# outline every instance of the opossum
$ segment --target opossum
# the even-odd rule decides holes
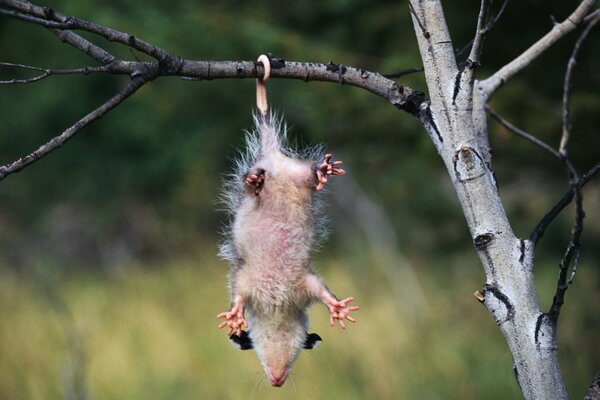
[[[270,114],[260,114],[255,117],[255,131],[247,133],[247,151],[237,163],[235,171],[225,186],[224,193],[231,219],[219,254],[231,263],[229,282],[232,305],[230,311],[221,313],[216,316],[225,319],[218,328],[227,326],[231,341],[242,350],[254,348],[270,383],[277,388],[283,385],[301,348],[310,349],[321,341],[320,335],[307,333],[308,324],[307,309],[313,302],[319,301],[328,306],[330,325],[337,321],[345,329],[344,319],[355,322],[349,313],[360,308],[348,305],[355,299],[351,296],[340,300],[328,289],[321,277],[312,270],[311,256],[323,232],[317,195],[323,188],[331,175],[342,175],[346,172],[339,167],[342,161],[332,161],[332,154],[323,154],[320,148],[306,151],[301,155],[289,149],[286,143],[286,128],[284,123]]]

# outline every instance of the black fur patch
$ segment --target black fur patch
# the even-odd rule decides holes
[[[318,334],[314,333],[307,334],[307,335],[306,339],[304,343],[304,349],[312,349],[317,346],[321,341],[322,343],[322,339]]]
[[[248,332],[244,331],[241,331],[241,336],[237,336],[234,332],[234,334],[230,335],[229,339],[232,343],[235,346],[241,350],[248,350],[253,349],[253,343],[251,338],[249,337]]]

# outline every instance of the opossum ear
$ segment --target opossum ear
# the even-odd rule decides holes
[[[322,342],[322,339],[318,334],[314,333],[307,334],[307,335],[306,339],[304,343],[304,349],[312,349]]]
[[[241,350],[246,350],[253,349],[253,344],[252,339],[251,339],[246,331],[241,331],[241,336],[237,336],[234,332],[234,334],[230,335],[229,339],[233,345]]]

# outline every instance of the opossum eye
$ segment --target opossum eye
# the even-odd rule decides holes
[[[252,339],[251,339],[246,331],[241,331],[241,336],[237,336],[234,332],[234,334],[230,335],[229,339],[233,345],[240,349],[241,350],[246,350],[253,349],[253,344]]]
[[[310,333],[309,335],[308,333],[304,344],[304,349],[312,349],[322,342],[322,339],[318,334],[314,333]]]

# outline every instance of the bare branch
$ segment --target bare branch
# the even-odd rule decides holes
[[[485,108],[488,113],[499,123],[507,129],[513,133],[529,141],[548,152],[562,161],[562,157],[559,152],[543,141],[532,135],[516,127],[509,122],[501,116],[488,106],[486,104]]]
[[[560,213],[566,206],[570,204],[575,194],[575,190],[572,186],[569,191],[562,197],[542,219],[534,229],[528,239],[535,245],[539,242],[545,231],[550,224]],[[598,162],[584,174],[580,178],[576,186],[581,188],[589,182],[600,169],[600,162]]]
[[[70,29],[71,27],[69,23],[64,23],[53,21],[49,21],[45,19],[39,18],[25,14],[20,13],[13,10],[8,10],[0,7],[0,15],[5,15],[17,19],[28,22],[43,26],[47,28],[64,29]]]
[[[394,73],[387,74],[383,74],[384,77],[392,79],[397,78],[399,78],[406,75],[418,72],[422,72],[424,71],[423,67],[420,67],[416,68],[411,68]]]
[[[27,65],[4,62],[0,62],[0,66],[22,69],[40,72],[42,73],[31,78],[21,79],[0,80],[0,84],[25,84],[37,82],[53,75],[68,75],[83,74],[85,75],[100,72],[107,72],[110,68],[107,66],[92,67],[88,66],[82,68],[64,69],[50,69]]]
[[[470,53],[467,62],[468,71],[466,73],[471,75],[474,73],[475,67],[469,68],[470,64],[474,66],[479,64],[485,36],[488,30],[489,16],[490,7],[491,3],[490,0],[481,0],[480,12],[479,13],[476,31]]]
[[[564,303],[564,297],[569,285],[573,280],[580,256],[580,239],[583,228],[583,220],[585,215],[582,204],[583,199],[580,188],[575,182],[572,187],[574,191],[576,208],[576,213],[575,220],[571,232],[571,238],[564,256],[559,264],[559,275],[557,281],[557,285],[552,304],[548,313],[551,320],[556,323],[558,320],[561,308]],[[569,267],[573,263],[571,279],[567,283],[567,275]]]
[[[567,69],[565,76],[563,94],[563,124],[562,135],[559,148],[560,155],[566,156],[568,143],[571,131],[570,112],[570,104],[571,84],[573,71],[576,64],[576,58],[582,43],[587,37],[589,33],[600,19],[600,14],[596,13],[595,17],[589,21],[586,27],[579,37],[574,46],[573,51],[569,59]]]
[[[491,20],[487,25],[485,29],[486,33],[489,32],[501,17],[507,5],[509,0],[504,0],[504,1],[498,12]],[[461,49],[456,51],[456,54],[455,54],[457,58],[461,56],[464,53],[472,46],[474,42],[474,38],[473,38]]]
[[[19,172],[27,166],[57,149],[91,123],[105,115],[134,93],[146,83],[150,81],[152,77],[145,76],[141,77],[132,78],[126,87],[99,107],[85,116],[63,132],[46,143],[28,155],[20,158],[9,164],[0,167],[0,181],[12,173]]]
[[[503,67],[486,80],[480,82],[480,89],[486,97],[490,96],[505,82],[530,64],[534,60],[561,38],[575,29],[582,21],[590,11],[595,4],[595,0],[583,0],[573,13],[562,22],[555,24],[549,33],[548,33],[515,59]]]
[[[111,42],[118,42],[124,44],[148,55],[158,60],[164,68],[171,69],[178,69],[180,64],[180,60],[172,56],[165,50],[140,39],[130,34],[122,32],[91,22],[69,16],[69,17],[49,8],[35,5],[27,1],[19,0],[0,0],[0,5],[4,5],[12,8],[18,11],[14,17],[23,19],[25,17],[19,13],[34,17],[26,20],[54,29],[67,30],[77,29],[89,32],[102,37]],[[54,22],[62,23],[56,26],[48,26],[48,22]]]

